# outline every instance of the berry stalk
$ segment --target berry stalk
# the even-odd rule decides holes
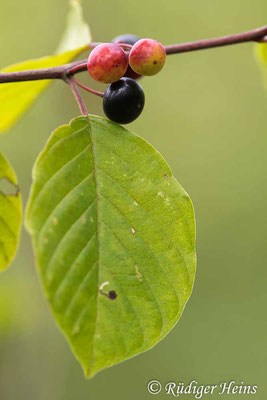
[[[76,85],[89,92],[100,97],[103,97],[104,95],[104,93],[93,89],[83,84],[73,77],[72,78],[71,80],[76,84]]]
[[[66,79],[66,82],[70,87],[77,102],[80,109],[82,115],[88,115],[88,112],[85,104],[79,91],[77,87],[73,81],[72,79]]]

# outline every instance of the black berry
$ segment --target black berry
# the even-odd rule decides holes
[[[117,293],[114,291],[109,291],[108,297],[110,298],[108,299],[115,300],[117,297]]]
[[[113,44],[114,43],[119,41],[130,45],[134,45],[140,38],[134,35],[130,34],[123,34],[118,36],[113,39],[112,40]]]
[[[125,77],[120,79],[120,80],[109,85],[104,95],[103,100],[103,107],[105,115],[111,120],[120,124],[126,124],[131,122],[135,120],[141,113],[144,107],[145,99],[144,91],[139,83],[134,80],[130,78]]]
[[[133,46],[136,42],[140,40],[140,38],[135,35],[129,34],[122,34],[112,39],[112,43],[115,43],[119,41]],[[132,69],[130,65],[128,65],[127,69],[124,75],[125,77],[129,77],[133,79],[139,79],[141,76]]]

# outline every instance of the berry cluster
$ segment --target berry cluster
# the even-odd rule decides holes
[[[143,76],[149,76],[157,74],[163,68],[166,58],[166,54],[164,46],[156,40],[148,39],[140,39],[133,35],[122,35],[113,39],[111,43],[104,43],[97,46],[93,49],[88,58],[87,67],[90,76],[95,80],[109,85],[103,96],[103,106],[104,112],[109,119],[120,124],[126,124],[135,120],[141,113],[143,109],[145,101],[144,91],[141,86],[136,80]],[[129,51],[125,51],[124,48],[129,49]]]

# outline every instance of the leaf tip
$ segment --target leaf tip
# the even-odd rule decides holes
[[[92,379],[99,371],[93,368],[91,362],[87,364],[88,363],[81,362],[81,365],[83,369],[85,379],[88,380]]]

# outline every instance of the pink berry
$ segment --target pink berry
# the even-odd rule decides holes
[[[111,43],[103,43],[94,48],[90,54],[88,58],[87,68],[89,73],[94,80],[105,83],[112,83],[118,81],[125,73],[127,69],[128,63],[127,55],[121,47],[115,44]]]
[[[132,69],[137,73],[141,75],[150,76],[158,73],[163,67],[165,63],[166,59],[166,52],[164,46],[159,42],[155,40],[151,39],[142,39],[135,43],[130,52],[129,57],[129,63]]]

